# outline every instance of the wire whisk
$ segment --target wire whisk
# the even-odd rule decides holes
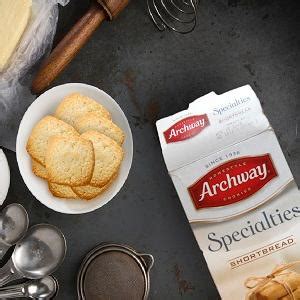
[[[147,0],[148,11],[152,20],[158,29],[162,31],[169,29],[179,33],[188,33],[194,30],[197,22],[197,14],[198,0]]]

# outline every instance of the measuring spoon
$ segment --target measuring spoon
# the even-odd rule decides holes
[[[25,209],[21,204],[14,203],[7,206],[1,211],[0,216],[0,259],[2,259],[5,254],[10,247],[14,245],[23,237],[27,230],[29,222],[28,215]]]
[[[64,259],[66,251],[66,242],[64,236],[60,230],[54,226],[47,224],[39,224],[30,228],[24,238],[17,243],[11,258],[0,270],[0,286],[3,286],[10,282],[20,278],[39,279],[48,275],[54,272],[62,262]]]

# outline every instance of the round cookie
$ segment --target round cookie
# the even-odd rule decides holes
[[[117,176],[117,172],[112,178],[109,183],[102,187],[94,187],[90,185],[83,186],[77,187],[72,187],[72,189],[79,198],[87,200],[90,200],[96,197],[102,193],[107,189],[109,188],[109,187]]]
[[[32,170],[35,175],[41,178],[46,179],[47,179],[47,173],[46,169],[43,165],[36,161],[37,160],[32,159]]]
[[[48,187],[51,192],[55,197],[64,198],[71,198],[75,199],[79,197],[74,193],[70,186],[62,185],[57,184],[48,182]],[[47,171],[45,167],[39,163],[32,159],[32,167],[33,173],[37,176],[47,180]]]
[[[93,174],[89,185],[96,187],[103,187],[115,176],[119,169],[123,158],[123,151],[119,144],[118,144],[113,140],[105,135],[100,133],[96,131],[87,131],[81,135],[82,138],[91,141],[93,144],[95,156],[95,164]]]
[[[101,194],[105,189],[106,191],[106,186],[102,187],[95,187],[88,185],[84,186],[76,187],[72,187],[73,192],[80,198],[86,200],[90,200],[96,197]]]
[[[46,168],[48,176],[48,181],[54,183],[72,186],[80,186],[89,184],[93,174],[94,165],[95,159],[93,145],[89,140],[78,137],[66,138],[59,136],[54,136],[49,139],[47,152],[46,155]]]
[[[110,120],[99,115],[98,113],[94,112],[89,112],[91,113],[87,113],[75,120],[74,125],[75,129],[81,134],[87,131],[94,130],[99,132],[109,137],[114,140],[120,145],[122,145],[124,141],[124,134],[122,130],[114,123]]]
[[[31,157],[41,164],[45,166],[45,157],[48,145],[48,141],[50,137],[54,136],[75,137],[80,135],[73,127],[66,123],[54,117],[49,115],[40,120],[34,127],[29,138],[27,142],[26,148]]]
[[[73,126],[76,119],[89,112],[98,111],[101,116],[110,119],[111,117],[109,111],[103,106],[94,100],[86,96],[82,95],[78,93],[74,93],[65,97],[58,106],[56,110],[54,115],[58,118]]]
[[[49,189],[54,196],[57,197],[61,198],[74,199],[78,198],[78,197],[74,192],[70,186],[57,184],[49,182],[48,183]]]

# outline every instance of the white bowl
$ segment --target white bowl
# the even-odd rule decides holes
[[[101,207],[112,199],[122,187],[127,179],[132,162],[133,152],[133,143],[131,130],[126,117],[117,103],[107,94],[103,91],[93,86],[80,83],[69,83],[52,88],[41,95],[31,104],[25,113],[19,127],[16,144],[16,153],[19,169],[25,183],[33,195],[42,203],[48,207],[58,212],[70,214],[80,214],[89,212]],[[46,181],[34,175],[31,168],[31,159],[26,150],[26,144],[32,129],[38,121],[46,115],[53,114],[57,106],[65,96],[74,92],[79,92],[94,99],[103,105],[110,111],[113,121],[125,132],[125,141],[123,147],[125,155],[118,176],[107,190],[95,199],[89,201],[79,200],[62,199],[54,197],[49,190]]]

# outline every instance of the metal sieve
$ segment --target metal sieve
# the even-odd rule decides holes
[[[139,253],[130,247],[125,245],[109,244],[105,244],[99,246],[94,249],[86,256],[81,265],[77,279],[77,291],[79,300],[101,300],[105,299],[116,300],[144,300],[148,298],[150,283],[149,272],[153,265],[154,260],[152,255]]]

